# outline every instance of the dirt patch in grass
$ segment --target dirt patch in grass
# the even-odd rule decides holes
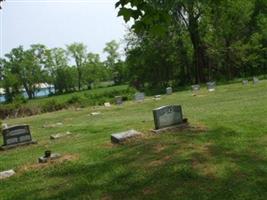
[[[156,153],[159,153],[163,151],[166,147],[166,145],[160,144],[156,144],[154,148]]]
[[[169,156],[164,156],[162,159],[156,160],[151,161],[147,166],[150,167],[155,167],[160,166],[164,164],[170,160],[171,160],[171,157]]]
[[[65,162],[68,161],[78,160],[79,159],[79,155],[75,154],[67,154],[65,155],[64,155],[58,159],[49,161],[46,163],[40,163],[28,164],[24,165],[17,170],[19,174],[20,173],[21,173],[34,170],[42,169],[47,168],[52,165],[60,164]]]
[[[143,191],[143,194],[146,195],[150,195],[155,193],[155,191],[153,191],[153,190],[149,188],[145,188]]]

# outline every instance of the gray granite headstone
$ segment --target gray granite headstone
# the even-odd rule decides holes
[[[135,93],[135,101],[140,102],[144,101],[145,97],[145,94],[140,92],[136,92],[138,93]]]
[[[211,92],[215,91],[216,87],[216,82],[207,82],[207,88],[209,92]]]
[[[123,104],[123,100],[122,96],[115,96],[115,101],[117,105],[122,105]]]
[[[166,93],[167,95],[171,95],[173,91],[172,88],[173,87],[167,87],[166,89]]]
[[[14,147],[21,145],[28,144],[33,144],[37,142],[35,141],[33,141],[32,138],[30,130],[29,125],[15,125],[17,126],[13,126],[3,129],[2,131],[4,144],[1,147],[2,150]]]
[[[111,135],[111,141],[114,143],[120,143],[126,141],[126,140],[131,138],[140,136],[141,134],[141,133],[135,130],[129,130],[129,131],[117,133]]]
[[[257,77],[253,77],[253,82],[254,84],[258,84],[259,83],[259,79]]]
[[[194,95],[195,95],[199,92],[200,88],[200,85],[196,84],[197,85],[193,85],[191,86],[193,94]]]
[[[244,80],[242,81],[243,85],[248,85],[249,81],[248,83],[248,80]]]
[[[163,106],[153,110],[154,121],[156,130],[181,124],[185,121],[183,121],[182,109],[180,105],[171,105],[167,106]]]

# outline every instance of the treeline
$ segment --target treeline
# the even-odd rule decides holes
[[[31,45],[29,49],[24,49],[21,45],[17,48],[12,49],[10,53],[6,54],[5,57],[0,59],[0,72],[1,82],[0,86],[4,88],[6,98],[7,102],[11,102],[18,98],[22,98],[22,88],[30,99],[34,98],[38,87],[38,83],[46,83],[53,85],[56,93],[66,93],[78,90],[87,89],[91,88],[92,84],[104,81],[114,81],[116,85],[126,81],[126,75],[124,74],[125,68],[124,62],[121,59],[119,52],[119,45],[116,41],[112,41],[107,44],[103,51],[107,56],[105,61],[101,61],[99,54],[92,53],[87,51],[87,47],[81,43],[75,43],[67,45],[65,49],[61,48],[48,49],[45,45],[39,44]]]
[[[267,0],[208,0],[204,1],[200,0],[142,0],[138,1],[134,0],[119,0],[116,5],[119,9],[118,15],[123,17],[126,22],[130,20],[133,22],[132,31],[127,37],[126,62],[130,72],[132,84],[140,88],[148,86],[152,88],[161,88],[168,85],[177,86],[198,83],[203,83],[213,80],[230,80],[236,78],[246,78],[267,73]]]

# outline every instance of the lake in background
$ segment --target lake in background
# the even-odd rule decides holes
[[[52,87],[53,88],[48,89],[50,88],[44,88],[40,89],[36,92],[35,93],[35,97],[46,97],[51,94],[54,94],[55,93],[55,89]],[[0,95],[0,102],[5,102],[5,96],[1,94]],[[25,98],[28,98],[28,96],[26,92],[24,92],[22,93]]]

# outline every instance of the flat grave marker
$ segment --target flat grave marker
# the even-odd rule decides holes
[[[15,175],[15,171],[12,169],[10,170],[0,172],[0,180],[6,179],[14,175]]]
[[[71,135],[72,135],[72,133],[68,131],[65,133],[60,133],[53,135],[50,136],[50,139],[53,140],[57,139]]]
[[[51,153],[51,151],[45,151],[44,156],[39,157],[38,160],[39,163],[47,163],[47,162],[55,160],[61,158],[61,155],[57,153]]]
[[[153,110],[153,113],[155,128],[152,132],[159,133],[163,131],[181,126],[187,125],[187,119],[183,119],[182,108],[180,105],[167,105],[169,106],[165,106],[157,108]]]
[[[30,130],[29,125],[15,125],[17,126],[13,126],[3,129],[2,132],[4,144],[0,147],[1,150],[4,150],[12,148],[19,146],[31,144],[36,144],[37,142],[32,140],[32,138]]]
[[[137,131],[132,129],[133,130],[129,130],[124,132],[116,133],[111,135],[111,142],[114,143],[121,143],[131,138],[135,138],[136,137],[141,136],[141,133]]]

